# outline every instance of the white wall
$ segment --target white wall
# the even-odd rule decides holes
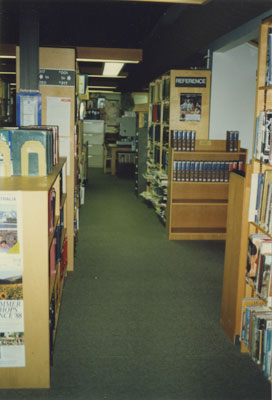
[[[211,92],[210,127],[209,139],[226,139],[226,130],[238,130],[240,133],[241,146],[248,149],[248,162],[252,156],[252,144],[254,128],[255,97],[256,93],[256,76],[258,49],[250,44],[246,43],[225,52],[213,52],[213,58]]]

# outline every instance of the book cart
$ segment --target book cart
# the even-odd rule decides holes
[[[61,158],[59,163],[54,167],[53,173],[47,176],[30,177],[26,176],[13,176],[1,178],[0,183],[0,196],[11,193],[21,198],[17,208],[20,212],[20,225],[18,225],[21,241],[19,245],[22,258],[22,273],[24,328],[24,365],[12,367],[12,365],[0,368],[0,388],[50,388],[50,367],[52,360],[52,354],[55,340],[64,281],[66,275],[67,259],[67,244],[67,203],[66,180],[66,158]],[[52,247],[56,241],[59,254],[61,254],[56,263],[52,262]],[[55,201],[51,203],[50,194],[53,190],[55,194]]]
[[[272,110],[272,85],[267,82],[267,71],[271,69],[271,37],[269,40],[269,31],[272,27],[272,16],[261,23],[259,37],[259,46],[255,111],[256,124],[254,132],[253,145],[253,159],[246,169],[246,176],[241,182],[238,177],[233,177],[233,189],[240,198],[238,202],[238,211],[233,215],[229,214],[229,220],[230,232],[236,232],[236,246],[233,239],[234,248],[227,240],[226,248],[222,303],[221,324],[232,341],[240,336],[241,351],[249,354],[262,370],[267,378],[271,380],[271,354],[270,335],[271,331],[269,314],[272,310],[271,305],[271,296],[270,285],[264,276],[266,265],[259,262],[266,254],[269,258],[271,251],[263,254],[258,253],[258,262],[256,276],[248,274],[249,261],[250,259],[248,253],[251,234],[264,234],[268,239],[272,239],[270,226],[263,222],[270,205],[264,190],[266,186],[266,173],[272,171],[272,167],[269,161],[270,143],[265,153],[265,138],[271,127],[266,124],[262,126],[262,122],[269,121],[268,117],[262,118],[262,113]],[[260,187],[254,183],[254,177],[264,173],[264,184]],[[259,308],[260,314],[249,307],[265,307]],[[252,204],[256,217],[252,218]],[[271,264],[267,265],[269,270],[271,275]],[[234,221],[238,212],[240,218]],[[257,199],[260,196],[259,206]],[[228,299],[234,295],[231,301]],[[230,284],[232,280],[232,289]]]

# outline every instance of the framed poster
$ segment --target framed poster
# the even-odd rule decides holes
[[[199,122],[201,119],[201,112],[202,98],[202,94],[200,93],[181,93],[180,96],[180,116],[179,121],[192,122],[190,121]]]
[[[17,113],[17,126],[26,126],[35,125],[33,126],[41,125],[41,93],[17,93],[16,97]]]

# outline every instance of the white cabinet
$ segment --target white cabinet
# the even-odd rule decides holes
[[[103,168],[104,154],[104,150],[103,146],[104,142],[104,120],[83,120],[83,141],[84,143],[88,142],[88,167]]]

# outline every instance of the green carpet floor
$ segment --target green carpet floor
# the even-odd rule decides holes
[[[168,241],[165,229],[159,221],[154,211],[134,195],[134,181],[106,175],[99,169],[90,169],[84,204],[80,211],[80,228],[75,260],[75,271],[69,274],[65,284],[52,371],[52,387],[48,390],[0,390],[0,399],[19,399],[168,400],[270,400],[270,384],[248,355],[240,354],[239,347],[231,343],[220,326],[220,316],[224,253],[224,243],[209,241]]]

